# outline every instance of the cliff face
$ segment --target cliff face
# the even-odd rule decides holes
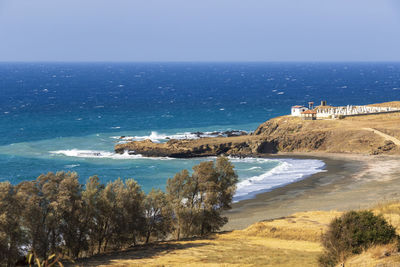
[[[144,156],[159,157],[170,157],[181,158],[223,155],[242,156],[254,156],[271,153],[282,152],[310,152],[314,151],[338,153],[386,154],[400,154],[396,139],[400,134],[400,114],[388,114],[386,115],[375,115],[339,120],[326,120],[306,121],[288,116],[274,118],[262,124],[250,135],[214,138],[204,138],[193,140],[170,140],[166,143],[154,143],[149,140],[132,142],[116,145],[115,150],[118,154],[127,151],[132,154],[140,154]]]

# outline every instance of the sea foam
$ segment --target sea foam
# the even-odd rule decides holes
[[[61,155],[69,157],[88,158],[93,158],[114,159],[118,160],[125,159],[151,159],[162,160],[171,159],[167,157],[152,158],[150,157],[143,157],[142,155],[138,154],[133,155],[128,153],[127,150],[124,154],[120,154],[112,152],[95,150],[85,150],[75,149],[71,149],[69,150],[65,150],[49,151],[50,154]]]
[[[227,136],[226,132],[219,131],[207,132],[187,132],[171,134],[167,134],[159,133],[155,131],[151,131],[150,135],[136,136],[114,136],[110,138],[117,139],[119,143],[123,143],[132,141],[136,141],[151,140],[152,142],[159,143],[164,142],[170,139],[182,140],[185,139],[196,139],[210,137],[225,137]],[[235,133],[248,132],[242,130],[231,131]]]
[[[250,159],[252,158],[243,160],[259,162],[266,160],[276,160],[280,163],[275,167],[260,175],[259,175],[244,179],[238,182],[236,193],[233,199],[235,203],[241,200],[254,198],[257,194],[269,191],[275,188],[283,186],[293,182],[298,181],[316,173],[325,171],[324,169],[325,163],[320,160],[310,160],[288,159]],[[230,160],[233,162],[236,160],[232,159]]]

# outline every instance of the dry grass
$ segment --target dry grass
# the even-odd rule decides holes
[[[122,253],[100,256],[80,262],[81,266],[95,265],[130,266],[184,266],[316,266],[318,257],[322,251],[320,240],[321,234],[333,218],[340,216],[340,212],[333,211],[329,212],[318,211],[297,213],[289,217],[270,221],[259,222],[243,230],[217,234],[205,239],[182,241],[167,242],[145,248],[128,250]]]
[[[300,240],[320,243],[321,236],[332,219],[341,215],[341,212],[333,211],[326,212],[324,211],[314,211],[312,212],[305,212],[297,213],[289,217],[263,222],[256,223],[245,229],[242,232],[248,236],[267,237],[288,240]]]
[[[389,223],[396,227],[396,231],[400,236],[400,202],[396,201],[388,201],[390,202],[381,203],[377,205],[373,208],[373,211],[377,214],[382,214]]]
[[[96,260],[84,261],[80,263],[83,266],[96,265],[111,266],[216,266],[315,266],[317,262],[317,258],[322,249],[318,243],[305,241],[289,240],[283,240],[271,238],[249,237],[237,232],[219,234],[211,238],[191,241],[167,242],[170,248],[166,248],[147,258],[142,251],[126,251],[124,256],[116,256],[110,255]]]
[[[389,244],[387,245],[381,245],[373,247],[369,249],[365,252],[359,255],[356,255],[346,260],[345,265],[347,267],[373,267],[377,266],[382,267],[396,267],[400,266],[400,255],[397,251],[397,244]]]
[[[312,211],[296,213],[291,216],[274,220],[261,222],[251,225],[247,229],[215,234],[207,238],[165,242],[147,246],[138,247],[124,251],[98,256],[77,262],[81,266],[201,266],[318,266],[317,260],[323,249],[320,242],[321,235],[327,228],[332,219],[340,216],[343,212],[333,211]],[[400,255],[397,251],[396,243],[371,248],[365,252],[350,258],[346,261],[345,266],[367,267],[372,266],[400,266]],[[400,235],[400,201],[392,201],[379,204],[372,208],[374,213],[381,214],[395,227]]]
[[[388,102],[373,104],[367,106],[383,107],[392,107],[399,108],[400,106],[400,101],[390,101],[392,102]]]

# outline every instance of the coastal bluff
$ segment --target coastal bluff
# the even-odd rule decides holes
[[[139,154],[147,157],[165,157],[182,158],[216,156],[221,155],[247,157],[252,156],[260,156],[282,152],[322,152],[337,153],[376,154],[400,154],[400,113],[389,113],[349,117],[341,119],[307,120],[291,116],[283,116],[271,119],[263,123],[252,133],[247,135],[228,137],[217,137],[177,140],[172,139],[164,143],[155,143],[150,140],[135,141],[115,145],[115,153]],[[400,101],[370,105],[374,106],[387,106],[400,107]]]

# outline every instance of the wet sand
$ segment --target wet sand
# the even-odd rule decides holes
[[[345,210],[367,208],[379,203],[395,199],[400,199],[400,156],[379,156],[347,154],[316,153],[288,153],[270,156],[278,158],[296,158],[319,159],[324,161],[326,165],[326,172],[318,173],[300,181],[258,195],[253,199],[241,201],[233,204],[233,209],[225,213],[230,221],[222,230],[243,229],[255,222],[287,216],[300,211],[321,210]]]

